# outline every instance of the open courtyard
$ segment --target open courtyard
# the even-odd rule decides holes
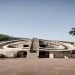
[[[52,59],[46,58],[40,59],[42,58],[38,59],[31,59],[23,58],[19,58],[13,59],[15,58],[10,59],[4,58],[5,59],[0,59],[0,75],[75,75],[75,59],[67,59],[61,58],[57,59],[59,58],[55,59],[56,58]]]

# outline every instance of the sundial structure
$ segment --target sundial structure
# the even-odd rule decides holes
[[[0,42],[0,58],[6,58],[4,57],[9,58],[9,57],[12,58],[75,58],[75,43],[73,42],[60,41],[54,40],[47,40],[35,38],[31,39],[25,38],[27,39],[18,40],[8,41]]]

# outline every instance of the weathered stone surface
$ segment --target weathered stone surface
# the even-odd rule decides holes
[[[20,55],[20,58],[22,55],[22,57],[26,55],[24,55],[21,53],[21,55],[19,52],[24,52],[25,53],[26,52],[27,53],[26,58],[39,58],[37,57],[41,58],[39,57],[46,58],[66,58],[64,57],[71,58],[75,58],[75,47],[74,42],[68,42],[62,41],[50,40],[46,40],[35,38],[31,39],[26,39],[14,41],[10,41],[2,42],[0,44],[1,48],[0,46],[0,54],[1,54],[7,57],[15,57],[15,54],[16,56],[18,52]],[[52,53],[52,57],[51,55]]]

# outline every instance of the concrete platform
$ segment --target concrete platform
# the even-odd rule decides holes
[[[15,59],[0,59],[0,75],[75,75],[75,59],[60,59],[62,58],[58,59],[46,59],[48,58],[40,59],[42,58],[38,59],[33,59],[21,58],[17,58]]]

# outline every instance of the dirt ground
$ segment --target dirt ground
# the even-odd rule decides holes
[[[75,75],[75,59],[48,59],[50,58],[46,59],[48,58],[42,59],[30,59],[22,58],[19,58],[15,59],[0,59],[0,75]]]

